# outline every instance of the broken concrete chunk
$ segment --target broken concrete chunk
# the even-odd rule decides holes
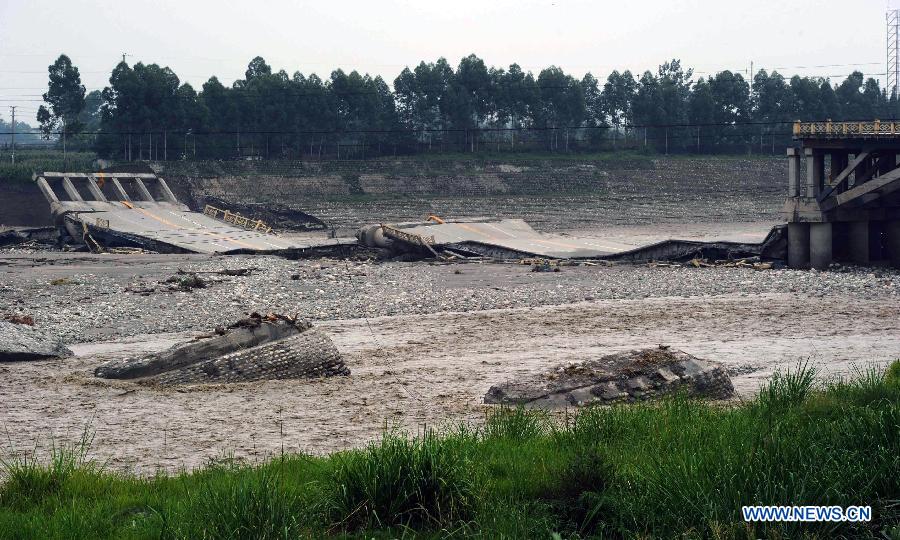
[[[490,387],[483,400],[489,404],[521,405],[539,408],[557,408],[561,406],[579,406],[620,401],[632,401],[655,398],[682,389],[692,396],[722,399],[732,397],[734,390],[726,370],[719,364],[700,359],[683,352],[661,346],[655,349],[638,350],[614,354],[572,365],[555,367],[548,372]]]
[[[23,361],[65,358],[73,356],[72,352],[57,338],[48,335],[41,330],[27,324],[14,324],[10,322],[0,321],[0,362],[7,361]]]
[[[567,401],[572,405],[581,406],[592,403],[597,401],[597,397],[591,392],[591,388],[578,388],[566,394]]]
[[[649,386],[648,381],[644,377],[641,376],[628,380],[626,384],[629,390],[635,391],[639,391],[646,390]]]
[[[669,384],[674,383],[680,380],[680,378],[667,368],[660,368],[656,373],[661,380],[664,384]]]
[[[351,374],[340,354],[329,337],[317,330],[310,330],[300,335],[238,351],[216,358],[203,361],[152,377],[145,381],[160,384],[217,383],[244,382],[262,380],[314,378]]]
[[[135,379],[141,382],[161,385],[193,383],[242,382],[273,379],[291,379],[324,377],[336,375],[349,375],[349,371],[336,348],[328,336],[310,328],[310,323],[275,315],[262,316],[256,313],[225,328],[217,328],[215,333],[201,338],[197,341],[144,357],[110,361],[95,369],[95,375],[102,378]]]
[[[592,392],[605,400],[610,401],[622,399],[628,396],[628,394],[619,389],[614,383],[601,383],[590,388]]]

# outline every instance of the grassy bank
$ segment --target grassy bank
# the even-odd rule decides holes
[[[16,150],[16,164],[11,164],[11,156],[9,151],[0,151],[0,184],[7,182],[30,182],[33,171],[93,172],[93,163],[97,158],[96,154],[89,152],[69,152],[64,155],[61,151],[53,150],[36,150]]]
[[[496,411],[481,428],[464,427],[410,437],[390,433],[367,448],[320,457],[288,455],[254,466],[223,462],[189,473],[144,479],[106,471],[85,459],[86,440],[78,449],[55,450],[50,461],[36,462],[19,458],[5,464],[7,479],[0,488],[0,538],[281,538],[341,536],[374,538],[472,536],[499,538],[603,537],[608,538],[822,538],[843,537],[900,538],[900,365],[897,361],[886,375],[871,369],[850,381],[814,382],[814,372],[804,368],[773,378],[754,400],[730,408],[687,399],[585,410],[562,421],[522,410]],[[873,522],[866,524],[744,524],[739,507],[748,504],[873,505]]]

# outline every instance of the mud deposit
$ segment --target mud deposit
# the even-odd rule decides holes
[[[557,273],[534,273],[519,264],[441,264],[321,260],[293,261],[267,257],[105,256],[17,251],[0,253],[0,313],[32,313],[39,327],[51,329],[77,353],[67,360],[0,364],[0,423],[5,432],[0,456],[79,439],[85,427],[95,432],[91,456],[113,468],[145,473],[197,466],[226,454],[253,461],[284,451],[322,453],[364,444],[390,425],[413,431],[429,426],[482,421],[485,410],[482,399],[489,386],[555,366],[624,350],[665,345],[726,365],[739,397],[750,396],[771,372],[807,359],[827,376],[851,374],[854,365],[882,364],[900,356],[900,274],[888,269],[842,268],[820,273],[784,270],[758,271],[734,268],[654,268],[646,266],[567,266]],[[333,339],[352,376],[308,381],[280,381],[154,389],[123,381],[94,379],[92,371],[104,361],[162,350],[252,310],[302,314]],[[247,276],[210,275],[208,288],[191,292],[155,289],[178,270],[205,271],[245,267],[259,268]],[[615,231],[610,236],[621,243],[666,232],[642,227]],[[695,225],[690,229],[702,235],[725,229]],[[749,234],[745,227],[731,226],[729,234]]]

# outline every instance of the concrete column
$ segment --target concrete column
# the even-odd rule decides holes
[[[853,175],[852,182],[848,183],[848,187],[854,187],[862,183],[863,179],[868,178],[870,170],[873,166],[873,159],[871,156],[862,161],[855,169]]]
[[[824,154],[811,148],[805,148],[805,154],[807,165],[807,170],[805,190],[805,196],[813,198],[818,196],[822,189],[824,182]]]
[[[878,150],[881,157],[878,163],[878,171],[879,175],[885,174],[896,168],[896,153],[888,150]]]
[[[73,201],[83,201],[83,199],[77,190],[74,185],[68,177],[63,177],[62,182],[64,189],[71,199]]]
[[[805,268],[809,266],[810,258],[810,227],[808,223],[793,223],[788,223],[788,265],[792,268]]]
[[[830,168],[827,180],[829,185],[833,185],[834,181],[848,165],[849,161],[849,155],[847,151],[835,150],[830,153]]]
[[[144,183],[140,178],[134,178],[134,182],[142,198],[146,201],[151,202],[155,202],[155,201],[151,194]]]
[[[900,220],[891,221],[885,222],[885,242],[888,253],[887,254],[893,266],[900,267]]]
[[[809,233],[810,267],[817,269],[825,269],[833,262],[832,243],[832,223],[811,223]]]
[[[114,189],[123,201],[131,201],[130,197],[123,187],[118,178],[112,177],[110,180],[114,188]]]
[[[36,181],[37,185],[49,202],[60,202],[57,196],[44,177],[38,177]]]
[[[868,265],[870,262],[870,230],[868,221],[855,221],[847,223],[847,235],[846,239],[847,243],[846,250],[850,261],[857,264]]]
[[[800,190],[801,183],[800,172],[800,154],[798,149],[792,147],[787,149],[787,153],[789,166],[788,173],[788,197],[797,197],[801,195]]]
[[[108,202],[105,196],[97,183],[95,178],[89,176],[87,179],[87,185],[89,190],[96,201]]]

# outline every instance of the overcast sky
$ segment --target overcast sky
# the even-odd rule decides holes
[[[747,73],[753,60],[754,68],[842,79],[855,68],[882,80],[885,69],[885,11],[889,6],[887,0],[639,0],[610,2],[595,0],[395,0],[351,1],[257,0],[253,2],[225,0],[0,0],[0,117],[9,120],[8,105],[19,105],[18,116],[33,124],[40,94],[46,90],[47,67],[61,53],[67,53],[79,68],[88,91],[106,86],[111,70],[126,52],[128,62],[156,63],[171,67],[181,79],[197,87],[214,74],[227,85],[242,75],[252,57],[262,55],[273,68],[327,76],[335,68],[380,74],[390,83],[403,68],[444,56],[455,66],[460,58],[473,52],[490,65],[505,67],[514,62],[535,73],[554,64],[580,78],[588,70],[603,81],[612,69],[653,70],[666,59],[678,58],[700,76],[726,69]]]

